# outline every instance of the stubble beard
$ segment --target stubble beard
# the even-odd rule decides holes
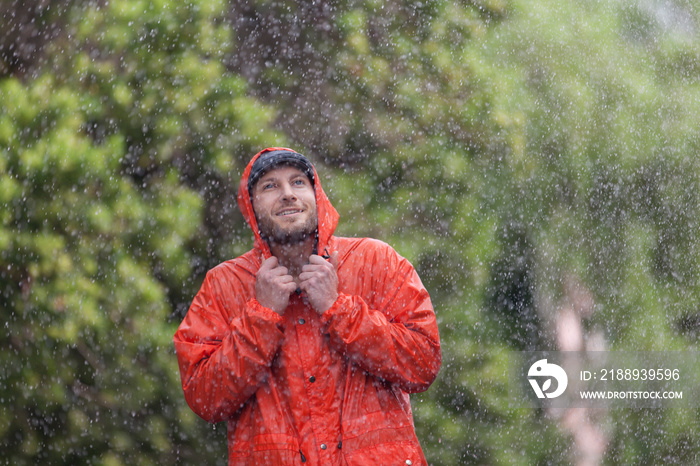
[[[271,219],[265,218],[258,218],[258,227],[260,232],[261,238],[271,245],[288,246],[304,242],[307,239],[316,235],[318,223],[315,211],[302,225],[292,227],[287,229],[275,224]]]

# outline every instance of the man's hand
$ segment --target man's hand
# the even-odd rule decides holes
[[[288,304],[290,295],[298,288],[292,276],[288,274],[287,268],[279,265],[277,257],[272,256],[264,261],[256,275],[255,291],[257,300],[261,305],[270,309],[282,316]]]
[[[300,283],[299,285],[300,289],[306,292],[309,302],[315,311],[320,315],[330,308],[334,304],[338,297],[338,279],[337,275],[338,257],[337,251],[331,253],[330,262],[317,255],[311,255],[309,259],[309,263],[302,268],[302,272],[299,276]]]

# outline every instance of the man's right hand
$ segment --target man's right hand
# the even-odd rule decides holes
[[[288,304],[290,295],[297,289],[297,285],[286,267],[280,266],[276,257],[272,256],[264,261],[256,275],[255,291],[257,301],[263,306],[268,308],[282,316]]]

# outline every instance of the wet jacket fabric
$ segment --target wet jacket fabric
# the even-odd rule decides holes
[[[441,361],[438,329],[430,299],[412,265],[382,241],[365,238],[345,238],[333,236],[339,217],[323,190],[318,177],[314,172],[319,225],[318,254],[338,252],[339,297],[333,306],[319,317],[301,295],[293,294],[283,317],[263,306],[255,298],[255,276],[263,260],[271,255],[269,248],[260,236],[246,185],[251,166],[257,155],[244,172],[238,194],[239,206],[255,235],[254,249],[239,257],[221,264],[209,271],[174,339],[185,397],[191,409],[208,422],[227,421],[229,465],[421,465],[426,463],[414,430],[409,394],[426,390],[437,376]]]

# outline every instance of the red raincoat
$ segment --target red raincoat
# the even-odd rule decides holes
[[[442,361],[436,318],[429,297],[413,267],[385,243],[371,239],[352,239],[333,236],[338,217],[315,175],[315,192],[319,221],[318,253],[338,252],[339,299],[321,317],[299,296],[293,294],[283,317],[259,304],[255,297],[255,277],[263,259],[271,256],[267,244],[260,237],[246,183],[253,161],[263,152],[281,148],[268,148],[255,156],[243,174],[237,199],[242,212],[255,234],[255,248],[210,270],[174,338],[185,397],[191,409],[208,422],[227,421],[229,465],[421,465],[426,463],[414,430],[408,393],[425,391],[435,379]]]

